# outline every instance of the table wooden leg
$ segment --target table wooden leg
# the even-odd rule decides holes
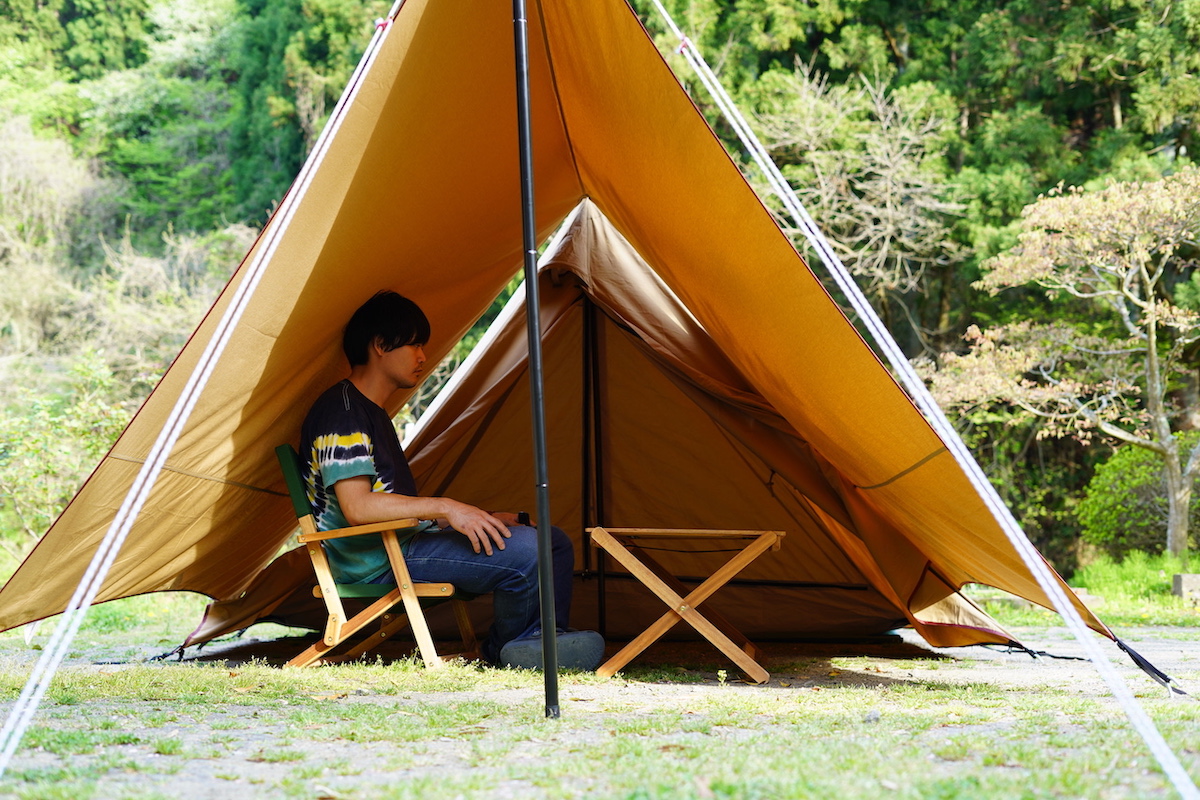
[[[623,544],[602,528],[595,528],[592,533],[593,539],[666,604],[670,610],[603,665],[597,673],[606,676],[612,675],[664,634],[682,618],[739,667],[753,680],[760,683],[769,681],[769,674],[752,658],[701,614],[695,608],[774,543],[777,537],[772,534],[764,534],[737,554],[684,598],[671,588],[652,570],[631,553]]]
[[[760,654],[759,649],[721,614],[716,608],[708,607],[703,614],[723,633],[733,641],[752,658],[757,659]],[[641,547],[631,543],[628,547],[631,552],[644,563],[669,587],[681,596],[689,594],[688,588],[657,562],[650,553]]]

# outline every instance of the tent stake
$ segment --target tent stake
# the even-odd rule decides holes
[[[537,502],[538,566],[542,626],[543,669],[545,690],[545,714],[547,718],[559,718],[558,663],[551,542],[551,526],[546,448],[543,369],[542,362],[534,198],[526,6],[524,0],[514,0],[513,5],[516,66],[516,89],[519,147],[526,305]]]

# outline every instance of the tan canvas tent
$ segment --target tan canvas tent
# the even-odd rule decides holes
[[[986,583],[1049,606],[1048,600],[943,444],[838,309],[750,189],[622,0],[543,0],[530,5],[531,75],[538,232],[544,239],[575,209],[579,210],[543,277],[553,521],[578,536],[585,520],[620,525],[778,527],[789,532],[781,552],[758,561],[725,596],[723,610],[752,637],[876,632],[910,622],[935,645],[1004,641],[1008,636],[955,592],[966,582]],[[227,612],[208,632],[285,609],[295,574],[288,560],[264,574],[295,523],[272,452],[275,445],[296,439],[300,421],[315,395],[346,374],[339,331],[353,309],[382,287],[416,298],[434,322],[431,358],[447,352],[517,270],[521,255],[510,15],[505,5],[409,0],[397,13],[328,137],[246,261],[266,268],[99,594],[100,601],[153,591],[190,590],[215,598]],[[487,507],[530,507],[534,486],[518,315],[514,313],[426,422],[409,449],[422,492],[444,492]],[[246,271],[245,264],[145,405],[78,495],[0,594],[0,629],[62,611]],[[628,581],[612,580],[607,620],[616,635],[634,627],[642,602]],[[685,575],[703,572],[702,554],[674,553],[671,565]],[[594,624],[596,594],[581,590],[576,626]],[[581,541],[576,553],[581,572],[595,564]],[[1112,635],[1071,595],[1088,625]]]

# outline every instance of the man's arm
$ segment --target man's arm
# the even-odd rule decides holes
[[[343,515],[352,526],[404,518],[431,519],[445,519],[453,529],[468,537],[475,552],[493,553],[493,544],[500,549],[505,549],[504,539],[511,536],[509,529],[501,520],[474,506],[444,497],[423,497],[371,491],[371,479],[364,475],[337,481],[333,488]]]

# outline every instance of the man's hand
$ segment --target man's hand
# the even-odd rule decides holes
[[[466,536],[470,541],[475,553],[483,552],[489,556],[493,554],[493,544],[499,549],[505,549],[504,539],[512,537],[507,524],[497,515],[493,515],[474,506],[456,501],[447,501],[452,505],[447,509],[446,520],[453,529]],[[515,515],[507,515],[513,517],[515,525]]]
[[[344,516],[353,525],[407,518],[444,520],[448,525],[467,537],[476,553],[483,552],[490,556],[494,547],[505,549],[504,539],[509,538],[511,534],[506,523],[491,514],[471,505],[445,497],[416,497],[384,492],[373,492],[370,480],[365,475],[341,480],[334,484],[334,490]]]

